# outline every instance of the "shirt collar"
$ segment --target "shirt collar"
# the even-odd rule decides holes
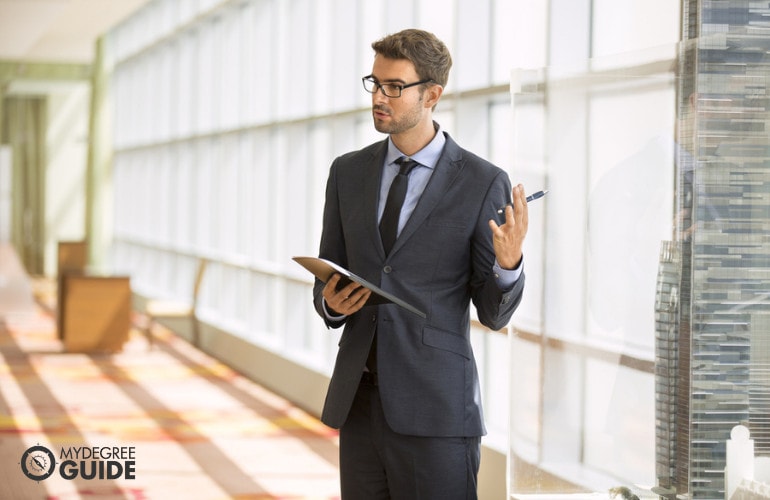
[[[445,136],[439,124],[434,122],[436,133],[432,141],[419,151],[409,157],[432,170],[438,162],[444,147],[446,140]],[[388,143],[388,150],[386,155],[385,164],[389,165],[395,162],[399,158],[406,155],[398,150],[389,136]]]

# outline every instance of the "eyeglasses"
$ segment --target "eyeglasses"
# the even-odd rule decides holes
[[[410,84],[380,83],[371,74],[362,78],[363,85],[366,91],[372,94],[376,93],[378,89],[381,89],[383,94],[387,97],[392,98],[397,98],[401,97],[402,91],[407,88],[427,83],[432,83],[435,81],[431,79],[424,79]]]

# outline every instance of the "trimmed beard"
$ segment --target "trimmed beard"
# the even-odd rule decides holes
[[[379,122],[376,117],[373,117],[375,129],[379,132],[393,135],[397,135],[407,131],[419,124],[422,118],[421,110],[423,101],[423,91],[421,91],[419,99],[415,106],[409,110],[399,120],[393,120],[387,125],[383,122]],[[374,106],[372,110],[383,110],[383,106]],[[388,115],[392,118],[391,114]]]

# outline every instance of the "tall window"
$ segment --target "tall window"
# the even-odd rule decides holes
[[[756,41],[770,38],[762,17],[766,6],[742,2],[683,2],[683,43],[676,44],[678,7],[668,2],[598,1],[589,2],[551,2],[548,64],[536,70],[514,72],[512,83],[514,110],[514,163],[543,176],[549,189],[547,212],[528,241],[527,256],[538,256],[542,282],[536,300],[523,303],[511,342],[512,381],[510,474],[512,495],[537,494],[542,498],[569,491],[602,492],[624,486],[643,498],[727,498],[741,486],[726,484],[727,446],[734,425],[748,426],[758,455],[767,453],[767,418],[767,295],[770,258],[764,235],[769,213],[765,195],[770,181],[767,169],[769,107],[764,94],[770,83],[765,51],[756,51]]]

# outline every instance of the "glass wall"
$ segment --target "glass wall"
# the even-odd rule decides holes
[[[648,490],[655,485],[655,325],[656,285],[661,242],[671,240],[675,194],[675,49],[673,45],[651,61],[648,53],[630,53],[625,61],[649,59],[644,63],[627,65],[601,58],[591,59],[584,71],[557,67],[513,72],[514,156],[542,176],[549,193],[528,239],[528,301],[515,319],[510,345],[512,402],[511,407],[511,487],[513,496],[573,492],[607,492],[618,485]]]
[[[512,498],[534,495],[549,499],[560,493],[604,493],[619,485],[649,491],[655,484],[655,291],[661,240],[671,240],[675,190],[676,44],[679,37],[679,4],[666,1],[551,1],[547,3],[547,62],[539,67],[522,65],[511,74],[512,110],[512,155],[519,177],[550,190],[540,210],[530,210],[530,233],[527,240],[528,295],[515,316],[510,341],[511,385],[509,487]]]
[[[515,165],[528,164],[543,175],[550,190],[542,229],[527,240],[542,257],[542,283],[538,303],[527,303],[531,324],[516,324],[511,340],[512,386],[510,470],[510,497],[554,499],[567,492],[574,498],[641,498],[692,499],[755,498],[752,480],[770,482],[770,477],[752,477],[748,468],[735,475],[747,482],[727,484],[726,471],[731,469],[729,445],[734,427],[743,424],[752,436],[754,456],[767,460],[770,443],[767,420],[770,265],[770,137],[767,132],[770,120],[767,6],[749,2],[697,2],[683,2],[683,43],[649,47],[633,44],[634,22],[622,36],[610,30],[602,34],[602,18],[614,11],[615,3],[593,2],[590,56],[512,74]],[[602,53],[602,38],[625,41],[629,52],[619,55]],[[631,11],[642,19],[647,6]],[[746,496],[731,496],[742,487]]]

